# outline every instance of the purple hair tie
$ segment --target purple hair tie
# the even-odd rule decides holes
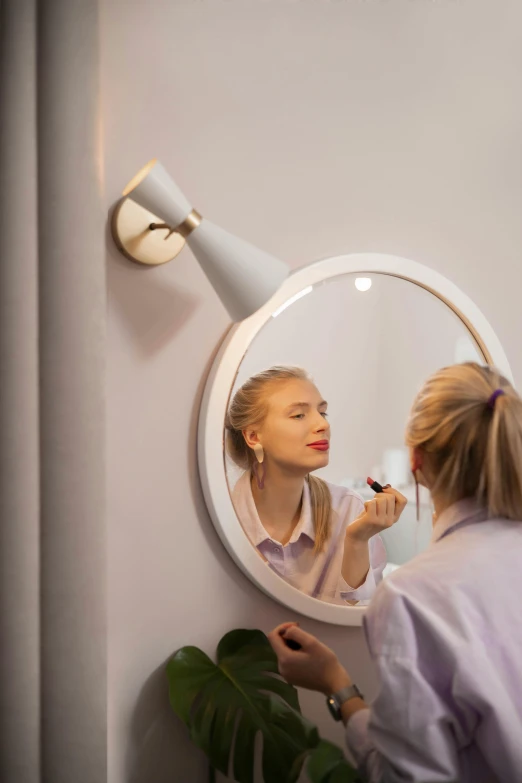
[[[504,395],[505,393],[503,389],[499,388],[494,391],[489,398],[487,402],[488,407],[492,410],[494,409],[496,400],[499,396]]]

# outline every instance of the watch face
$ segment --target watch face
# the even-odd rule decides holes
[[[341,716],[341,712],[339,707],[336,701],[333,697],[327,697],[327,705],[331,715],[336,721],[340,720]]]

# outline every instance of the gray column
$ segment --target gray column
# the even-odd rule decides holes
[[[39,577],[38,418],[36,137],[36,86],[35,82],[36,16],[35,0],[2,0],[0,10],[0,781],[21,783],[37,783],[39,779]]]
[[[38,32],[38,105],[39,241],[41,504],[41,666],[42,688],[42,782],[47,783],[101,783],[106,780],[106,680],[104,388],[105,316],[105,263],[99,138],[100,118],[98,59],[98,6],[96,0],[43,0],[39,7]]]

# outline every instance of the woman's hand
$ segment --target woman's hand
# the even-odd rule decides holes
[[[351,679],[340,663],[335,653],[316,638],[300,629],[296,623],[286,623],[277,627],[268,635],[268,639],[278,659],[280,673],[290,684],[329,695],[352,683]],[[290,639],[302,646],[300,650],[292,650],[285,643],[284,639]]]
[[[397,490],[389,485],[384,485],[382,494],[393,495],[395,498],[395,505],[393,523],[394,524],[398,521],[408,502],[406,497]]]
[[[381,493],[376,494],[372,500],[364,503],[365,509],[357,519],[347,527],[346,534],[348,539],[356,541],[367,541],[375,535],[391,527],[400,517],[407,503],[407,499],[397,490],[387,485]]]

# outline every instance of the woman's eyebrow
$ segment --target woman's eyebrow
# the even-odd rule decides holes
[[[291,404],[284,410],[288,411],[294,408],[299,407],[309,408],[310,407],[309,403],[305,402],[295,402]]]
[[[289,411],[297,407],[310,408],[310,404],[307,402],[295,402],[291,404],[285,409],[285,411]],[[323,407],[328,405],[327,401],[323,400],[318,404],[317,408]]]

